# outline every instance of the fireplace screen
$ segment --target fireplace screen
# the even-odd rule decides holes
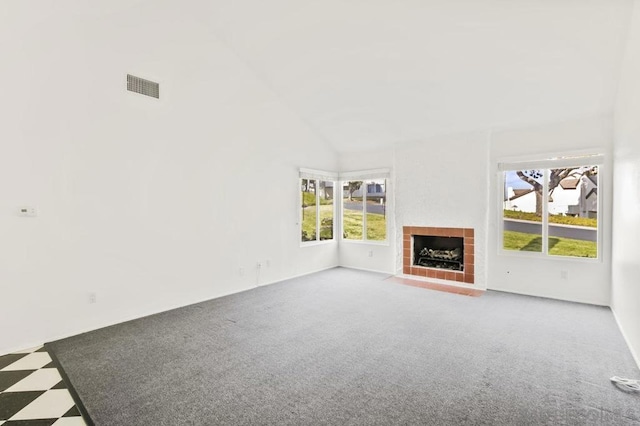
[[[457,237],[423,236],[413,235],[413,264],[419,266],[460,271],[464,271],[464,239]]]

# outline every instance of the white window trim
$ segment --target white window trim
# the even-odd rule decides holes
[[[301,168],[299,172],[298,187],[298,198],[299,218],[298,235],[300,246],[305,247],[328,244],[334,244],[337,242],[336,233],[337,229],[336,216],[337,218],[335,189],[339,183],[337,180],[339,174],[318,170]],[[300,189],[302,179],[315,180],[316,184],[316,239],[308,241],[301,240],[303,222],[302,211],[302,207],[303,195]],[[320,240],[320,230],[321,220],[319,212],[320,201],[319,198],[320,195],[318,191],[319,181],[326,181],[333,182],[334,186],[334,199],[332,212],[333,221],[332,232],[333,238],[329,240]]]
[[[339,180],[344,181],[362,180],[379,179],[390,179],[390,169],[385,168],[383,169],[377,169],[358,171],[344,172],[340,172],[338,175]]]
[[[600,150],[583,150],[559,155],[551,155],[543,159],[532,160],[530,156],[527,160],[523,157],[503,159],[497,163],[498,203],[498,237],[498,255],[557,261],[565,261],[589,263],[602,263],[604,259],[603,252],[603,237],[602,232],[604,224],[603,194],[598,191],[598,223],[596,240],[597,244],[597,258],[590,258],[569,256],[549,255],[548,250],[548,197],[543,197],[542,214],[542,235],[542,252],[526,252],[504,249],[503,239],[504,233],[504,214],[503,210],[504,200],[505,172],[517,170],[544,170],[544,191],[548,191],[549,169],[579,166],[598,166],[598,188],[606,187],[606,180],[602,171],[605,166],[605,155],[601,153],[593,153]]]
[[[343,217],[344,210],[343,199],[344,198],[342,193],[344,184],[350,181],[363,181],[363,186],[367,180],[385,179],[385,193],[388,206],[389,192],[390,169],[386,168],[376,169],[358,171],[340,172],[338,185],[340,189],[340,218],[339,237],[341,243],[374,245],[381,246],[390,246],[389,232],[390,228],[389,214],[385,215],[385,240],[370,240],[366,238],[366,197],[366,190],[364,191],[363,204],[363,238],[358,240],[344,238],[343,225],[344,222]]]
[[[309,179],[329,181],[338,181],[339,177],[338,173],[319,170],[304,168],[299,168],[299,177],[302,179]]]
[[[605,156],[602,154],[578,154],[574,153],[551,157],[545,159],[535,160],[525,160],[517,158],[504,159],[498,163],[498,171],[508,171],[528,169],[546,169],[568,167],[574,167],[588,165],[596,165],[600,166],[604,164]]]

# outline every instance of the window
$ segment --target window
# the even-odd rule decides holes
[[[343,239],[348,240],[373,241],[387,241],[387,217],[386,206],[387,196],[386,189],[388,181],[384,178],[370,178],[359,180],[350,180],[342,182],[343,197],[342,208],[342,225]]]
[[[548,256],[559,256],[583,258],[599,258],[598,225],[600,207],[599,196],[599,183],[601,156],[580,156],[532,163],[501,164],[503,192],[501,211],[502,215],[502,247],[505,251],[532,252]]]
[[[327,176],[320,174],[325,179],[313,178],[308,177],[318,177],[318,174],[323,172],[303,171],[304,169],[300,172],[301,196],[301,242],[334,240],[334,194],[335,182],[327,172]]]

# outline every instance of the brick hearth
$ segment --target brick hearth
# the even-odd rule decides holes
[[[421,277],[433,278],[466,283],[470,284],[474,284],[474,229],[470,228],[452,228],[403,226],[403,273],[409,275],[413,275]],[[464,239],[464,271],[457,271],[425,267],[412,264],[413,253],[412,252],[412,235],[423,236],[458,237]]]

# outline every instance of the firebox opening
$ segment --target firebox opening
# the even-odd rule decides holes
[[[413,265],[434,268],[462,271],[464,270],[464,238],[458,237],[425,236],[413,235]]]

